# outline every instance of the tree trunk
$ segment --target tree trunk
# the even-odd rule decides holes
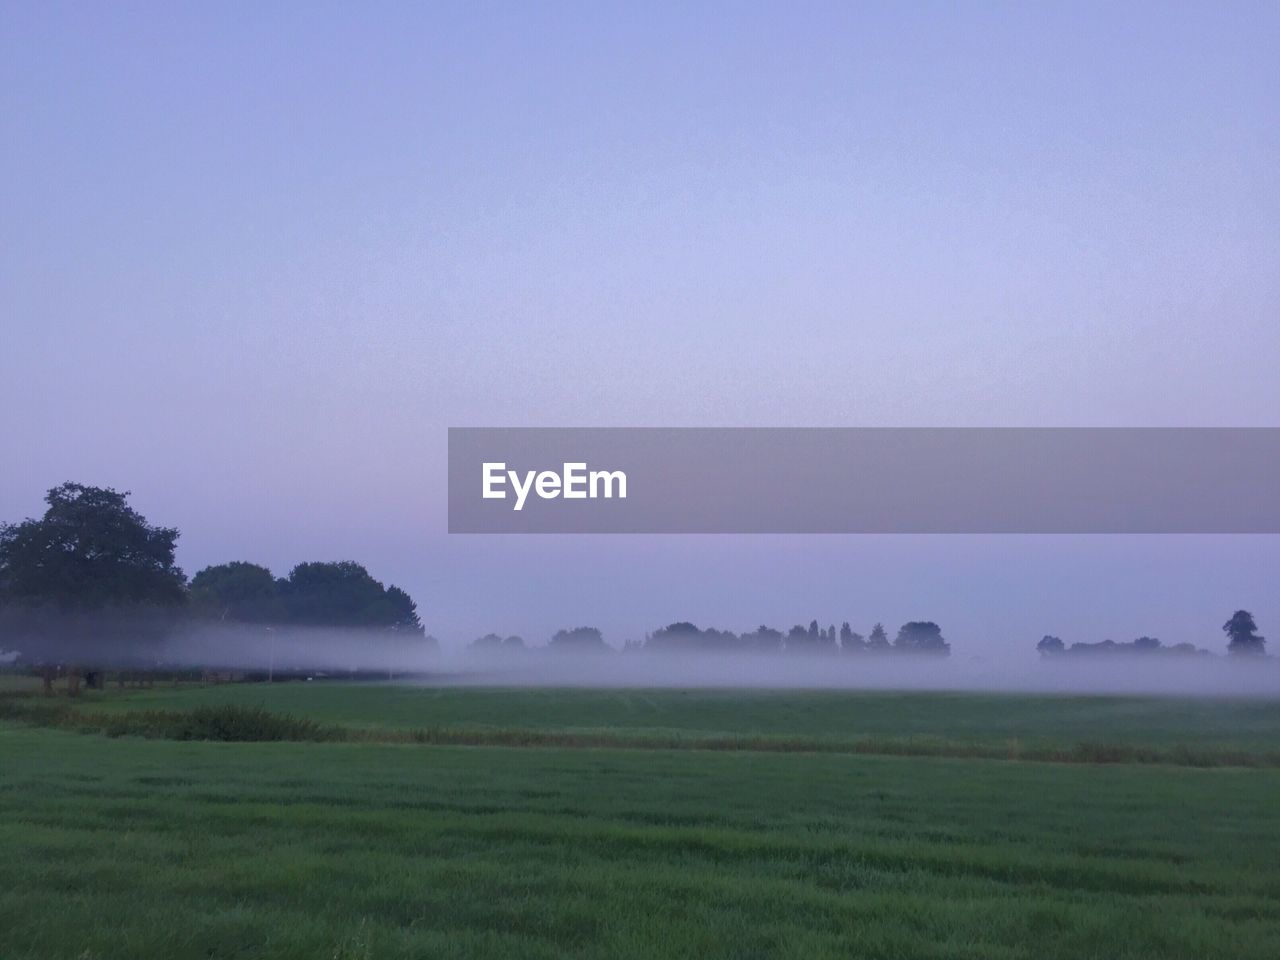
[[[53,696],[53,684],[56,674],[56,668],[47,666],[41,667],[41,676],[43,687],[43,692],[45,696]]]
[[[80,668],[73,667],[68,670],[68,696],[75,697],[80,694],[80,683],[81,675]]]

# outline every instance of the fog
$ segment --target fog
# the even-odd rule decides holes
[[[1280,658],[1243,658],[1162,651],[1144,654],[1100,654],[1041,658],[1033,649],[1012,651],[1004,658],[976,658],[955,652],[949,657],[902,654],[674,653],[637,650],[588,652],[536,647],[512,651],[441,650],[417,636],[322,628],[276,628],[219,624],[198,626],[168,640],[155,654],[159,661],[173,666],[321,677],[355,676],[427,685],[919,690],[1213,696],[1280,697]]]
[[[563,641],[580,633],[571,630],[554,645],[441,648],[437,641],[411,630],[310,627],[175,619],[170,611],[143,609],[105,615],[8,611],[0,615],[0,665],[17,659],[18,665],[54,665],[72,669],[249,674],[255,677],[380,680],[429,685],[918,690],[1280,697],[1280,657],[1231,656],[1162,647],[1136,653],[1130,645],[1041,656],[1031,644],[1010,646],[1005,656],[974,656],[963,643],[952,646],[950,656],[895,650],[842,652],[835,646],[811,652],[748,648],[673,650],[671,632],[653,633],[648,646],[630,645],[625,649]],[[715,630],[699,636],[715,639]]]

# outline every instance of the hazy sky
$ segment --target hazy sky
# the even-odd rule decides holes
[[[1280,644],[1280,540],[1266,537],[450,537],[445,534],[445,427],[452,425],[1219,425],[1280,426],[1280,7],[1274,3],[1022,4],[62,4],[0,1],[0,518],[38,514],[44,489],[68,478],[128,489],[151,520],[181,526],[184,568],[245,557],[284,571],[300,559],[355,558],[417,597],[429,629],[450,640],[498,629],[540,639],[560,625],[595,622],[616,642],[679,617],[741,629],[761,622],[938,619],[960,654],[1031,643],[1047,630],[1074,641],[1150,634],[1222,646],[1219,624],[1243,605]]]

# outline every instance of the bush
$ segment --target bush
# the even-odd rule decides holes
[[[155,739],[245,742],[284,741],[332,741],[346,739],[346,731],[340,727],[323,725],[313,720],[272,712],[261,706],[251,707],[232,705],[198,707],[190,711],[133,711],[114,713],[79,710],[62,703],[51,703],[31,697],[0,697],[0,720],[15,720],[32,725],[86,732],[99,732],[111,737],[134,736]]]
[[[339,728],[325,726],[309,719],[274,713],[261,706],[251,707],[232,705],[198,707],[188,712],[144,711],[127,713],[108,718],[103,732],[111,736],[132,735],[165,739],[240,742],[288,741],[320,741],[341,739],[342,732]]]

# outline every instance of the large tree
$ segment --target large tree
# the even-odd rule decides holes
[[[558,651],[578,653],[602,653],[612,651],[606,643],[601,632],[598,628],[587,626],[581,626],[570,629],[561,629],[549,640],[549,648]]]
[[[1265,638],[1257,634],[1257,627],[1251,612],[1244,610],[1239,610],[1222,626],[1229,639],[1228,652],[1234,655],[1263,655],[1265,651]]]
[[[240,561],[205,567],[192,578],[190,592],[193,607],[201,614],[218,620],[254,623],[278,622],[283,617],[283,606],[278,583],[270,570],[257,564]]]
[[[421,634],[423,630],[414,602],[407,593],[394,585],[386,588],[361,565],[352,561],[303,563],[294,567],[288,578],[280,584],[285,613],[288,621],[297,625],[360,627],[387,627]]]
[[[894,649],[901,652],[930,654],[945,656],[949,655],[950,645],[945,641],[937,624],[929,621],[913,621],[905,624],[900,628],[894,642]]]
[[[47,690],[54,665],[103,665],[137,658],[142,645],[163,635],[167,619],[162,612],[185,602],[185,576],[174,560],[178,529],[152,525],[128,504],[128,492],[67,482],[50,490],[45,497],[47,508],[42,518],[0,526],[0,604],[10,641],[28,660],[44,667]]]

